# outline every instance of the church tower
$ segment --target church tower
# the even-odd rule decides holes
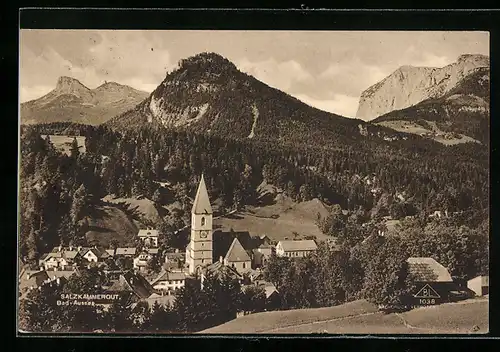
[[[197,267],[212,264],[213,259],[212,218],[213,215],[203,175],[202,174],[192,209],[191,228],[191,233],[190,242],[186,249],[186,262],[189,266],[189,274],[194,274]]]

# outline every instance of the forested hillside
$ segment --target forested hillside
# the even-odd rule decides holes
[[[368,152],[346,147],[342,150],[326,150],[322,148],[287,148],[269,143],[250,141],[238,141],[190,133],[145,128],[123,134],[103,127],[87,127],[84,132],[86,153],[82,155],[75,147],[68,157],[56,151],[49,140],[44,140],[40,135],[55,130],[57,126],[41,125],[23,128],[21,139],[21,172],[20,176],[21,196],[21,251],[23,255],[34,258],[46,248],[62,243],[84,241],[82,233],[85,229],[84,213],[101,202],[101,198],[110,193],[118,197],[137,197],[142,195],[159,203],[165,201],[164,197],[189,203],[201,174],[204,173],[211,199],[219,199],[223,208],[257,203],[256,189],[263,180],[285,190],[285,194],[298,201],[320,198],[330,204],[339,204],[343,209],[371,211],[372,216],[385,216],[396,206],[401,217],[440,210],[464,213],[484,219],[484,211],[488,206],[488,153],[483,147],[473,144],[437,148],[431,143],[427,149],[419,148],[409,151],[388,147]],[[166,194],[155,181],[168,180],[172,185],[173,194]]]

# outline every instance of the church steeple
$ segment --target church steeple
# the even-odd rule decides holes
[[[192,214],[212,214],[212,210],[207,190],[204,179],[203,175],[202,173],[201,178],[196,195],[194,201],[192,209]]]

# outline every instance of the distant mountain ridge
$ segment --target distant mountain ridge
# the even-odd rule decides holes
[[[351,119],[316,109],[281,91],[271,87],[251,76],[239,71],[233,63],[216,53],[202,53],[180,61],[178,69],[167,74],[164,80],[147,98],[134,108],[108,121],[105,125],[117,129],[136,129],[146,125],[161,128],[165,127],[229,138],[305,144],[327,145],[351,143],[369,138],[380,139],[389,134],[394,136],[394,131],[376,126],[357,119]]]
[[[21,124],[61,122],[70,122],[97,125],[106,121],[110,118],[130,109],[135,106],[147,97],[148,93],[134,89],[128,86],[119,84],[114,82],[107,82],[94,89],[90,89],[76,79],[62,75],[57,81],[55,89],[40,98],[26,102],[21,104]]]
[[[440,141],[446,144],[464,141],[476,141],[487,144],[489,143],[490,123],[490,67],[479,67],[472,70],[444,95],[440,97],[427,99],[413,106],[404,109],[392,111],[373,120],[373,123],[404,132],[421,134]]]
[[[401,110],[417,104],[428,99],[436,99],[442,97],[453,89],[465,78],[479,68],[489,68],[490,64],[489,57],[484,55],[465,54],[458,57],[456,62],[442,68],[424,67],[403,66],[399,68],[383,80],[365,90],[361,95],[356,117],[366,120],[371,120],[395,110]]]

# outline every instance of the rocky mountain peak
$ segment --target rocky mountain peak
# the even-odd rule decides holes
[[[395,110],[403,109],[411,106],[430,98],[439,98],[457,86],[458,83],[477,69],[481,67],[489,67],[489,59],[486,55],[469,54],[465,54],[458,57],[457,61],[451,64],[441,68],[425,67],[402,66],[384,79],[364,91],[361,96],[358,108],[357,117],[367,121]]]
[[[76,96],[84,100],[88,100],[92,98],[91,90],[84,85],[78,80],[71,77],[66,76],[62,76],[58,78],[55,90],[53,92],[54,95],[61,95],[68,94]]]
[[[479,66],[490,66],[490,61],[488,56],[479,54],[463,54],[458,57],[457,62],[460,63],[468,62],[469,63],[474,63],[478,65]]]

